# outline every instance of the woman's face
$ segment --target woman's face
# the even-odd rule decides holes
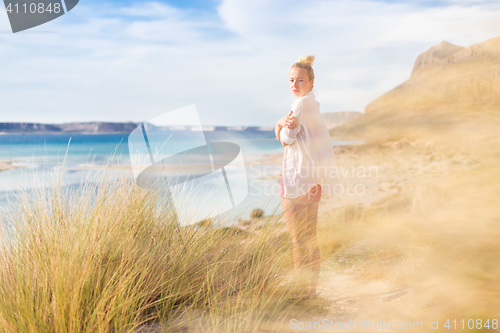
[[[290,68],[289,76],[289,80],[290,86],[292,93],[295,97],[301,97],[308,93],[312,88],[315,79],[309,81],[308,71],[305,69],[296,67]]]

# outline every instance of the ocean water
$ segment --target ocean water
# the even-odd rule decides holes
[[[87,180],[97,185],[104,180],[105,175],[108,179],[125,175],[134,180],[132,171],[105,172],[98,167],[108,164],[130,166],[129,148],[128,143],[129,133],[122,134],[42,134],[20,135],[0,135],[0,161],[12,161],[14,165],[24,167],[0,172],[0,213],[4,220],[8,219],[8,212],[18,202],[17,197],[23,192],[29,193],[33,190],[42,187],[50,188],[51,182],[60,174],[64,186],[77,187]],[[251,210],[255,208],[261,208],[268,214],[280,212],[281,206],[279,195],[280,184],[278,179],[272,176],[280,173],[282,167],[255,161],[263,156],[283,153],[283,146],[275,139],[273,131],[208,131],[196,134],[207,142],[231,142],[237,144],[240,148],[245,167],[241,177],[247,177],[248,185],[248,195],[241,203],[224,215],[226,220],[237,220],[237,218],[248,218]],[[169,155],[192,147],[193,131],[176,131],[171,133],[158,133],[156,140],[152,134],[149,144],[153,152],[161,150],[162,154]],[[331,142],[335,145],[348,142]],[[228,173],[237,172],[229,168]]]

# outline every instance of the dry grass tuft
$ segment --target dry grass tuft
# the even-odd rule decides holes
[[[0,254],[0,332],[133,332],[148,324],[156,323],[164,331],[187,328],[197,331],[248,331],[282,316],[294,303],[289,300],[294,290],[287,284],[286,276],[291,266],[289,241],[269,231],[270,225],[257,234],[230,232],[219,228],[178,227],[172,209],[155,191],[146,191],[132,184],[123,177],[117,181],[106,181],[96,186],[88,184],[76,189],[69,189],[55,183],[50,190],[41,190],[33,194],[24,194],[20,208],[13,213],[11,225],[2,231]]]

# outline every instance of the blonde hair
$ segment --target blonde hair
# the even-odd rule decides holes
[[[290,69],[295,67],[305,69],[308,71],[308,77],[311,82],[314,78],[314,72],[312,68],[312,65],[315,59],[315,56],[311,55],[301,55],[298,62],[297,62],[292,65]]]

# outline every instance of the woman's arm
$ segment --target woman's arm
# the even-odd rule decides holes
[[[280,136],[280,132],[283,127],[285,127],[291,129],[295,129],[298,125],[299,121],[296,117],[292,116],[293,110],[287,115],[279,119],[278,122],[275,127],[275,133],[277,140],[281,141]]]
[[[294,117],[294,121],[297,125],[293,128],[285,126],[282,126],[279,135],[279,139],[283,146],[291,145],[295,142],[297,134],[301,131],[302,125],[301,126],[302,119],[303,103],[302,99],[298,99],[292,106],[292,111],[287,117]]]
[[[275,133],[277,140],[280,140],[280,132],[283,126],[279,123],[282,121],[282,117],[278,122],[275,127]]]

